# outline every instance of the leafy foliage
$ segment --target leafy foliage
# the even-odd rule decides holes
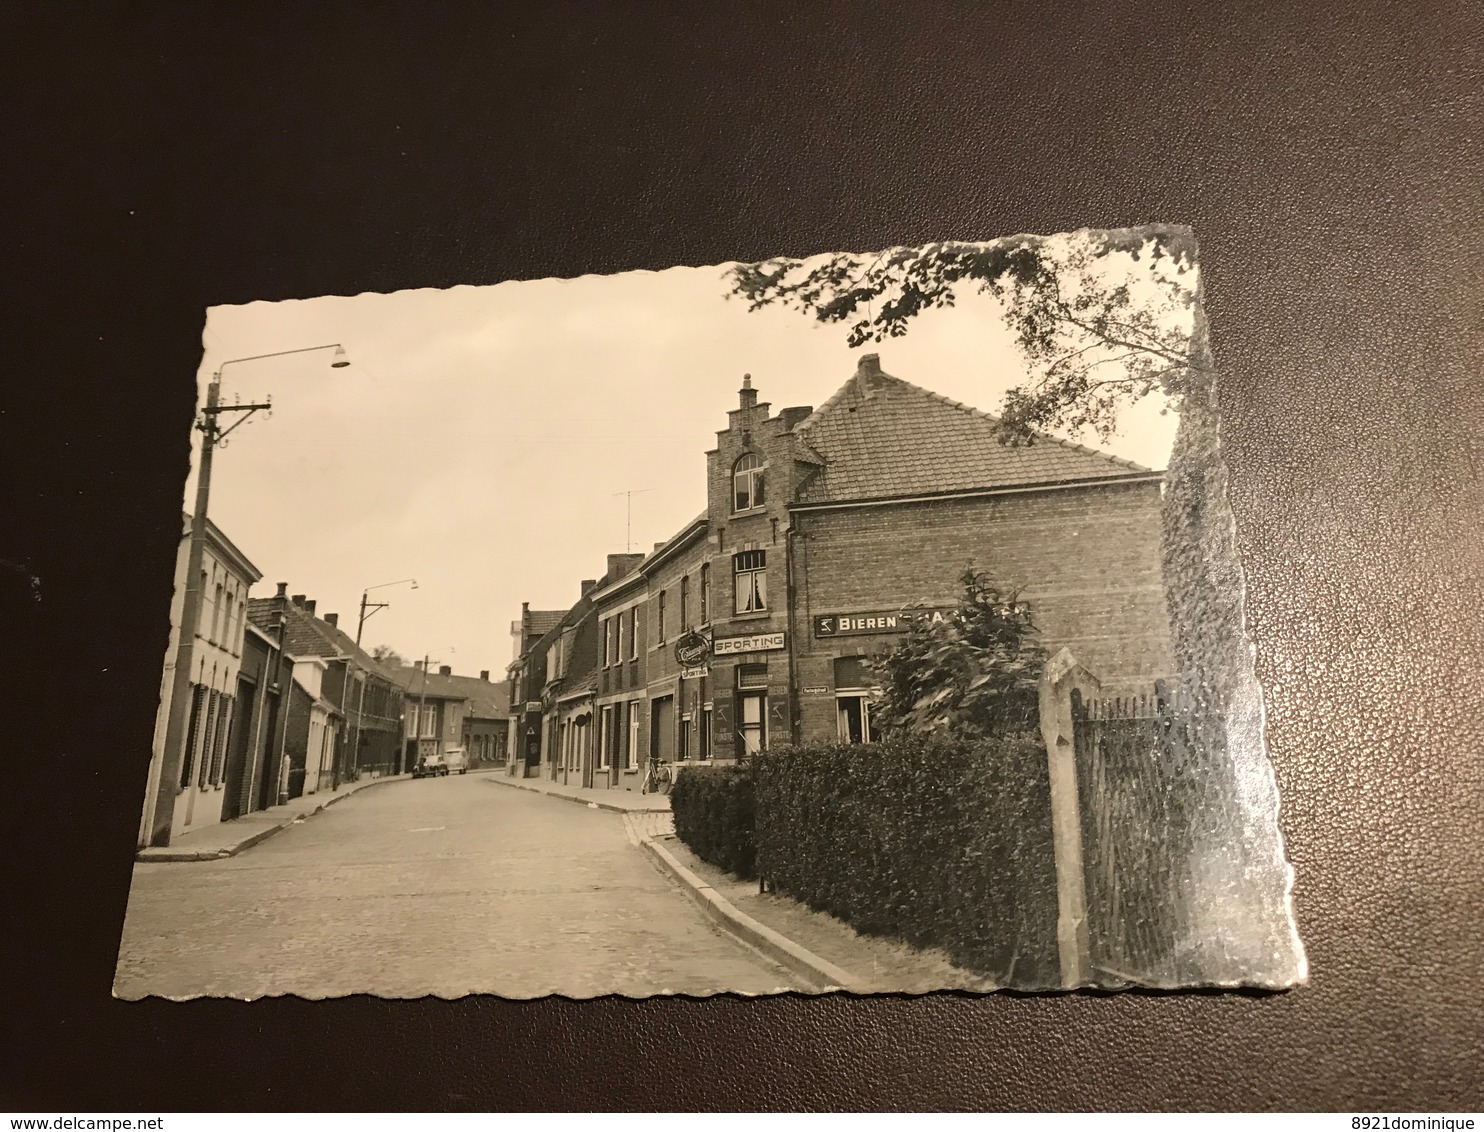
[[[369,654],[376,660],[391,667],[401,667],[406,665],[406,661],[390,646],[382,644],[375,646]]]
[[[872,723],[886,733],[905,731],[969,738],[1036,730],[1039,718],[1038,683],[1047,658],[1030,612],[1017,593],[1003,591],[984,574],[970,567],[959,578],[964,591],[957,608],[941,621],[918,616],[897,648],[873,664],[882,681],[882,696],[872,704]]]
[[[1000,413],[1002,434],[1007,444],[1032,443],[1044,430],[1092,431],[1105,439],[1116,431],[1118,409],[1159,389],[1178,403],[1190,386],[1205,376],[1204,360],[1191,354],[1190,320],[1198,295],[1196,243],[1188,227],[1151,226],[1137,229],[1081,232],[1072,237],[1017,236],[989,243],[945,242],[918,248],[894,248],[875,256],[846,253],[806,260],[780,258],[732,267],[726,275],[732,291],[754,310],[776,304],[808,314],[823,322],[847,322],[850,346],[906,335],[910,321],[924,310],[954,306],[961,291],[993,294],[1003,305],[1007,322],[1028,364],[1028,379],[1007,393]]]
[[[1036,736],[1005,736],[968,742],[901,733],[880,744],[820,745],[769,751],[754,757],[757,870],[774,889],[844,921],[862,932],[902,939],[916,946],[942,948],[959,965],[992,977],[1001,985],[1031,989],[1059,984],[1056,938],[1057,903],[1046,750]]]
[[[755,805],[751,767],[745,764],[739,766],[706,768],[688,767],[682,769],[671,790],[670,800],[677,836],[704,861],[744,878],[755,877],[754,858]]]

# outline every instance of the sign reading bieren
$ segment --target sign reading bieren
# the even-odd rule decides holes
[[[712,648],[713,654],[719,656],[743,653],[782,650],[785,646],[785,634],[781,632],[718,639],[713,642]]]
[[[834,614],[818,615],[814,617],[814,636],[819,637],[906,632],[916,620],[942,621],[949,611],[924,609],[858,614]]]

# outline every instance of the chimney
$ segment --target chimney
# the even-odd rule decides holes
[[[305,600],[304,605],[305,611],[311,616],[315,616],[316,604],[316,600]]]
[[[580,596],[585,597],[598,585],[596,580],[589,579],[581,581],[580,592]]]
[[[739,393],[739,405],[742,410],[748,410],[754,408],[757,403],[757,393],[752,387],[750,374],[744,374],[742,387]]]
[[[786,407],[778,414],[785,430],[791,431],[801,422],[813,414],[813,406]]]
[[[665,546],[665,542],[660,541],[654,543],[654,552],[658,551]]]
[[[291,600],[294,605],[303,609],[305,603],[306,595],[302,594],[297,595],[293,595]]]
[[[450,665],[443,665],[439,667],[439,675],[447,677],[452,675],[452,670]]]
[[[277,598],[282,599],[286,597],[287,593],[287,582],[279,582],[277,585]]]
[[[338,628],[338,613],[329,613],[324,616],[323,620],[332,627]]]
[[[607,570],[604,580],[615,581],[632,573],[643,560],[645,555],[640,553],[607,554]]]
[[[422,660],[415,660],[413,664],[414,669],[420,671],[423,669],[424,663]]]
[[[857,371],[855,376],[859,394],[866,399],[874,396],[878,384],[875,380],[883,375],[878,354],[873,353],[863,355],[859,358]]]
[[[490,678],[490,670],[481,670],[480,675],[480,679],[483,681],[488,682]]]

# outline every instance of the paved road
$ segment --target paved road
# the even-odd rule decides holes
[[[398,997],[487,993],[524,998],[556,993],[582,998],[605,994],[768,992],[793,985],[790,974],[716,929],[693,902],[625,836],[621,815],[506,787],[474,775],[391,783],[365,790],[234,858],[208,862],[136,864],[114,990],[121,998],[297,994],[312,998],[361,993]]]

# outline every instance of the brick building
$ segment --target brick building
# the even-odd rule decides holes
[[[905,606],[943,609],[957,604],[962,571],[971,565],[1022,594],[1050,651],[1066,646],[1112,690],[1142,689],[1173,669],[1159,564],[1160,473],[1094,450],[1048,437],[1017,447],[1001,442],[995,418],[882,372],[877,355],[864,356],[855,375],[818,409],[788,407],[774,416],[747,379],[707,461],[707,510],[643,560],[634,573],[595,592],[601,655],[595,699],[601,762],[611,785],[633,787],[649,757],[688,762],[727,761],[772,744],[829,739],[869,741],[873,677],[867,659],[890,650],[906,629]]]
[[[1144,690],[1174,670],[1159,559],[1161,472],[1051,436],[1018,447],[1001,441],[996,418],[882,372],[877,355],[865,355],[854,375],[819,408],[785,408],[774,416],[747,378],[707,460],[707,509],[651,553],[614,569],[595,588],[584,582],[582,612],[536,614],[523,607],[511,672],[512,715],[520,707],[527,763],[582,775],[583,785],[637,789],[652,757],[682,763],[728,761],[779,743],[827,740],[870,741],[873,680],[869,659],[890,651],[908,627],[904,609],[920,606],[929,617],[958,603],[963,571],[973,565],[1029,605],[1048,651],[1066,647],[1113,692]],[[580,624],[595,623],[595,670],[564,669]]]
[[[615,581],[600,587],[592,595],[597,631],[597,666],[594,678],[592,737],[594,754],[591,785],[600,788],[637,788],[641,753],[647,740],[649,635],[646,576],[636,568]]]
[[[1141,690],[1174,671],[1159,559],[1161,473],[1084,447],[1048,438],[1018,448],[999,442],[995,418],[882,373],[875,355],[867,355],[853,380],[791,430],[798,449],[821,461],[797,483],[789,504],[788,545],[795,584],[788,629],[793,643],[797,727],[804,738],[869,736],[868,672],[861,658],[890,649],[907,623],[895,615],[905,604],[952,607],[960,596],[959,576],[970,563],[1000,584],[1019,590],[1052,653],[1065,646],[1112,691]]]
[[[284,651],[297,662],[300,681],[313,686],[314,696],[328,704],[325,714],[336,718],[328,760],[320,758],[320,749],[305,736],[304,793],[334,787],[363,773],[392,774],[400,771],[403,695],[391,672],[353,642],[352,638],[338,627],[338,614],[317,615],[317,603],[303,595],[287,596],[287,583],[279,583],[275,597],[252,600],[248,616],[263,633],[275,636],[281,631]],[[301,741],[297,727],[291,731],[290,747],[297,749]],[[316,714],[302,704],[307,728]],[[299,788],[299,763],[295,763],[295,789]]]
[[[510,755],[507,769],[510,774],[519,777],[539,776],[542,754],[543,706],[540,696],[546,673],[546,652],[552,641],[550,633],[566,616],[567,610],[531,610],[528,603],[523,603],[521,617],[512,623],[512,660],[507,669],[507,683],[509,690],[509,736],[507,747]]]

